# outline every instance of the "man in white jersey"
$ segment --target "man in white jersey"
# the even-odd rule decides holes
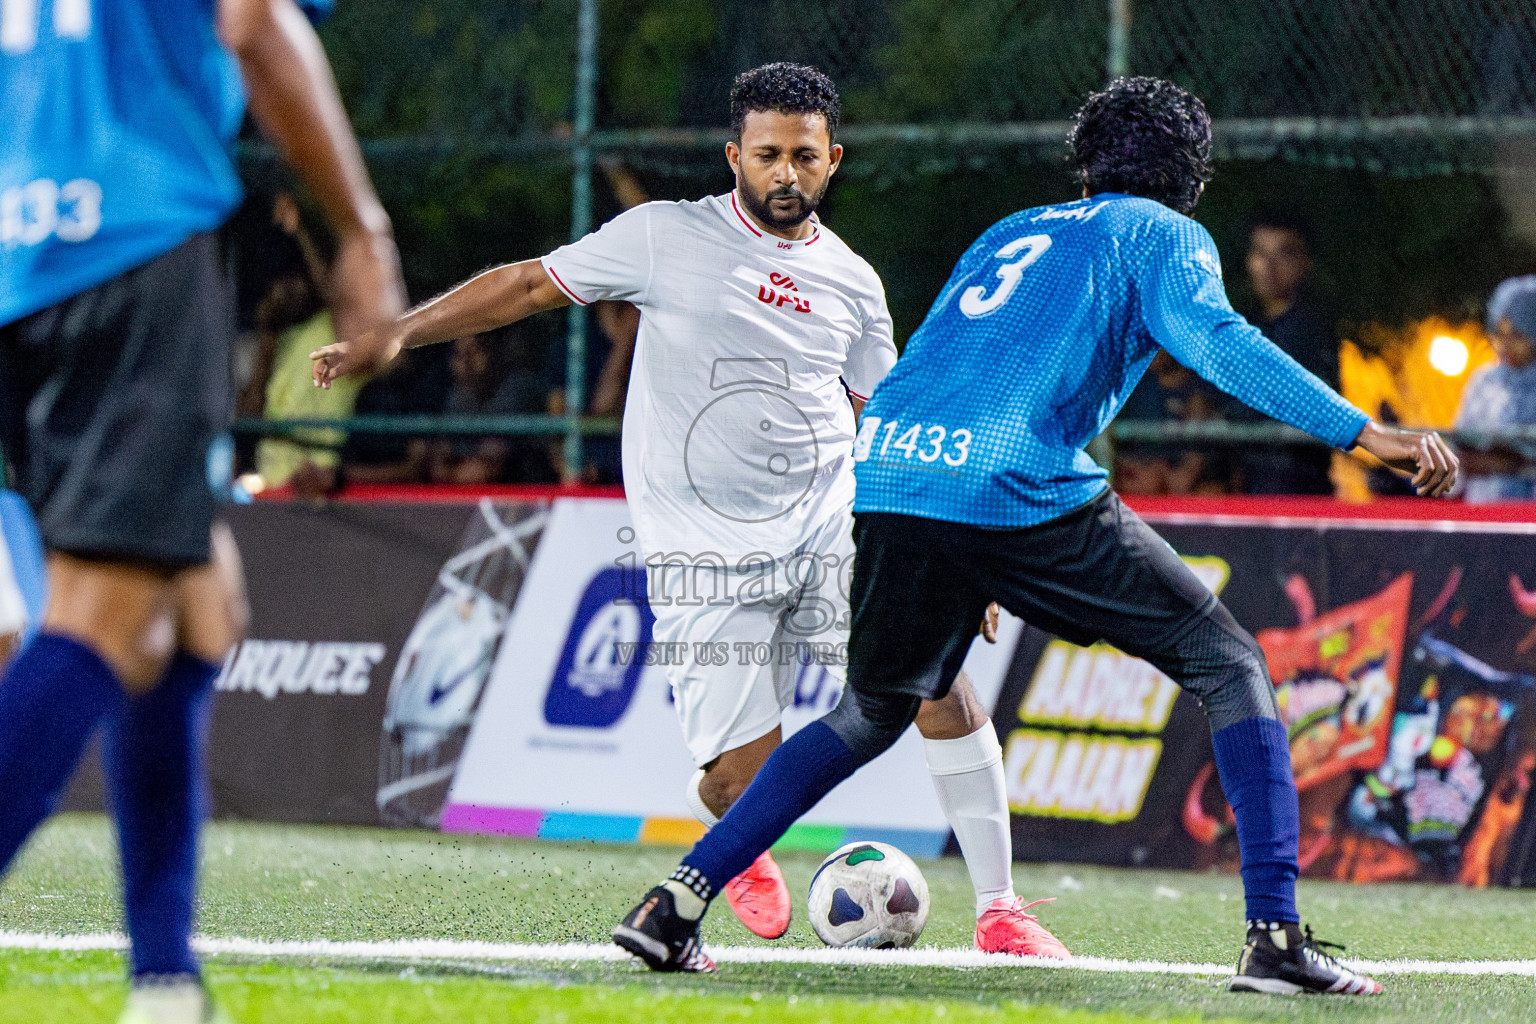
[[[688,805],[707,827],[723,815],[781,741],[781,713],[793,704],[796,675],[805,659],[818,661],[841,682],[845,677],[854,485],[851,458],[857,412],[897,358],[882,285],[874,271],[814,216],[843,152],[835,142],[839,105],[834,85],[815,68],[772,63],[739,76],[730,97],[735,138],[725,149],[737,183],[733,192],[690,203],[651,202],[626,211],[595,232],[542,258],[489,270],[401,318],[390,330],[313,353],[316,383],[378,367],[404,349],[480,332],[574,301],[625,300],[641,308],[641,320],[623,427],[624,479],[637,540],[646,561],[655,640],[690,652],[684,663],[667,667],[686,741],[699,769],[687,788]],[[1013,896],[1010,839],[1000,743],[967,681],[941,701],[925,704],[917,720],[939,798],[968,864],[977,896],[976,946],[984,951],[1065,957],[1069,954]],[[782,875],[767,853],[724,889],[737,916],[758,935],[776,939],[788,929],[791,903]]]

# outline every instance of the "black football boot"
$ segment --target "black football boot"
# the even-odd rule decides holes
[[[1369,976],[1352,971],[1324,952],[1322,947],[1331,947],[1342,951],[1343,947],[1315,940],[1309,926],[1304,930],[1299,924],[1250,920],[1245,944],[1238,965],[1237,973],[1229,981],[1228,990],[1281,994],[1315,993],[1349,995],[1376,995],[1382,993],[1382,986]]]
[[[701,918],[690,920],[677,913],[674,894],[663,886],[657,886],[648,892],[640,904],[632,910],[611,933],[614,942],[640,959],[653,971],[707,973],[716,971],[716,965],[702,950],[699,938]]]

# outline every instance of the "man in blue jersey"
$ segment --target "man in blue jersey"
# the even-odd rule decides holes
[[[405,298],[390,224],[370,184],[318,39],[295,0],[8,0],[0,10],[0,295],[0,436],[16,485],[35,511],[46,548],[49,594],[40,632],[23,647],[0,681],[0,871],[51,810],[93,731],[102,726],[109,804],[119,832],[133,983],[124,1022],[155,1024],[216,1020],[190,949],[209,699],[216,670],[244,626],[245,606],[237,554],[227,530],[214,530],[217,438],[228,421],[233,309],[216,231],[240,201],[240,185],[228,152],[246,107],[310,187],[335,231],[338,247],[330,297],[341,336],[355,336],[393,318]]]
[[[1232,311],[1222,286],[1219,256],[1206,230],[1189,218],[1209,175],[1210,121],[1201,101],[1165,81],[1120,78],[1079,109],[1069,139],[1085,193],[1081,201],[1021,211],[992,226],[963,256],[929,314],[866,407],[854,451],[859,478],[848,685],[837,708],[781,745],[729,812],[615,930],[615,939],[657,970],[683,970],[696,960],[699,923],[720,878],[730,878],[835,786],[894,742],[912,720],[919,701],[947,693],[970,643],[974,620],[992,599],[1036,626],[1083,645],[1103,640],[1152,663],[1199,699],[1211,720],[1219,776],[1237,821],[1249,930],[1232,989],[1376,994],[1381,986],[1326,956],[1300,927],[1295,904],[1299,818],[1286,737],[1261,649],[1166,544],[1115,496],[1084,446],[1107,426],[1160,347],[1208,380],[1261,411],[1346,449],[1358,445],[1411,477],[1420,494],[1441,495],[1456,482],[1457,460],[1436,434],[1382,427],[1344,401]]]

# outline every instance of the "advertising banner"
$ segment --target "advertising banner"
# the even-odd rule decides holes
[[[463,736],[488,665],[522,573],[515,558],[507,565],[487,556],[514,547],[523,552],[534,547],[544,504],[483,501],[476,503],[349,504],[265,503],[230,508],[228,516],[244,559],[252,610],[251,636],[231,653],[219,678],[209,757],[214,814],[274,821],[433,824]]]
[[[666,678],[669,659],[719,655],[721,672],[784,654],[763,643],[699,653],[656,641],[645,576],[622,498],[503,497],[489,500],[253,504],[227,513],[245,560],[253,615],[250,637],[231,653],[220,676],[209,758],[214,813],[261,820],[385,824],[559,839],[687,843],[703,829],[687,812],[683,787],[693,770]],[[1472,885],[1536,883],[1536,803],[1526,799],[1536,767],[1536,525],[1509,521],[1427,522],[1237,516],[1217,513],[1147,516],[1201,579],[1255,635],[1267,658],[1301,796],[1303,872],[1336,880],[1441,880]],[[1019,859],[1235,869],[1238,851],[1203,712],[1170,678],[1104,643],[1079,648],[1005,616],[998,645],[974,644],[965,668],[998,727]],[[786,845],[828,850],[852,838],[882,838],[922,857],[953,847],[914,731],[828,797],[786,836]],[[0,494],[0,630],[12,645],[35,624],[42,595],[41,560],[26,512]],[[834,706],[841,682],[815,659],[800,659],[783,730],[790,734]],[[99,771],[87,765],[68,796],[67,807],[101,808]]]
[[[696,767],[685,747],[665,670],[668,658],[696,656],[654,644],[642,566],[637,563],[628,511],[622,500],[556,500],[511,618],[442,816],[444,830],[632,842],[690,842],[704,831],[687,809],[683,789]],[[949,838],[915,730],[825,799],[785,838],[788,845],[828,850],[854,838],[884,839],[920,857],[940,854]],[[832,708],[842,683],[819,664],[801,664],[784,729],[788,735]],[[1010,617],[994,646],[978,641],[966,666],[982,702],[995,701],[1022,626]],[[722,684],[730,684],[732,668],[761,652],[727,649],[720,667]]]
[[[664,670],[669,652],[653,644],[643,567],[635,561],[628,510],[622,499],[330,504],[267,502],[227,510],[245,565],[252,612],[251,635],[229,654],[219,678],[208,757],[214,815],[272,821],[376,824],[613,841],[686,842],[703,831],[684,803],[683,786],[692,770]],[[918,855],[938,856],[949,840],[915,731],[816,809],[787,841],[814,849],[840,846],[845,835],[885,838]],[[787,734],[814,720],[837,703],[841,682],[815,663],[799,665]],[[997,645],[980,644],[967,665],[983,702],[995,702],[1023,624],[1005,616]],[[66,807],[101,809],[101,781],[94,754],[72,786]]]
[[[1265,629],[1256,635],[1269,667],[1282,720],[1290,738],[1294,777],[1298,790],[1305,791],[1345,773],[1379,767],[1386,754],[1414,574],[1405,572],[1379,593],[1328,612],[1294,629]]]
[[[1536,751],[1536,526],[1511,523],[1462,524],[1218,519],[1181,518],[1154,524],[1259,640],[1268,661],[1291,750],[1302,808],[1301,860],[1304,874],[1347,880],[1422,879],[1478,885],[1521,882],[1536,835],[1536,810],[1526,805]],[[1102,644],[1086,650],[1026,630],[994,717],[1004,742],[1017,857],[1177,867],[1237,866],[1233,821],[1216,777],[1208,728],[1198,705],[1157,671]]]

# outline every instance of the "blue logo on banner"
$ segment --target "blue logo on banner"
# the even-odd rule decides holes
[[[651,641],[655,618],[642,596],[645,592],[644,570],[613,567],[602,570],[591,580],[579,603],[545,701],[544,716],[549,725],[606,728],[613,726],[624,714],[633,698]]]
[[[794,708],[810,708],[823,714],[832,710],[837,704],[842,692],[842,684],[823,664],[802,662],[798,669],[795,682]]]

